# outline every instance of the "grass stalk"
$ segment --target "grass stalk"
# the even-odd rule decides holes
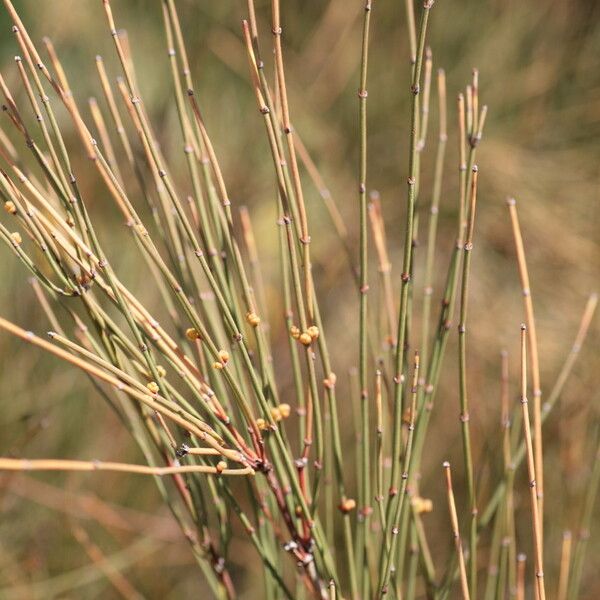
[[[528,472],[532,509],[532,518],[533,540],[535,559],[535,586],[539,600],[545,600],[545,592],[543,563],[541,547],[541,529],[539,509],[536,490],[537,485],[536,481],[535,462],[529,416],[528,402],[527,397],[527,340],[526,336],[527,326],[523,324],[521,327],[521,372],[520,397],[523,413],[523,420]]]
[[[361,485],[358,498],[359,508],[359,517],[357,523],[357,554],[359,562],[358,569],[359,576],[358,583],[362,596],[368,595],[368,563],[366,538],[369,526],[371,510],[370,437],[370,418],[368,384],[367,351],[368,303],[368,254],[367,175],[367,82],[370,26],[372,7],[372,0],[366,0],[364,7],[358,99],[359,105],[359,157],[358,176],[360,237],[359,244],[359,351],[358,370],[361,404],[362,451],[361,456]]]
[[[471,440],[469,422],[470,418],[467,387],[466,340],[466,324],[469,286],[470,268],[473,246],[473,238],[477,192],[477,182],[478,174],[477,167],[474,166],[471,182],[470,201],[468,210],[466,234],[464,252],[460,298],[460,312],[458,328],[459,354],[459,388],[461,413],[460,414],[461,430],[469,506],[471,512],[469,570],[469,588],[471,596],[476,597],[477,583],[477,505]]]
[[[443,466],[445,470],[447,489],[448,504],[453,536],[455,541],[456,551],[458,557],[461,589],[462,596],[463,600],[469,600],[470,594],[465,561],[461,537],[459,527],[453,488],[452,483],[450,462],[444,462]]]
[[[516,201],[513,197],[507,200],[517,255],[517,260],[521,283],[524,302],[528,335],[533,397],[534,401],[533,412],[534,438],[534,448],[536,469],[538,501],[540,509],[540,517],[542,521],[541,539],[543,544],[543,527],[544,503],[543,496],[544,492],[543,463],[543,440],[541,420],[542,400],[538,347],[532,296],[525,254],[524,245],[517,212]]]
[[[559,576],[557,594],[557,600],[566,600],[570,573],[571,552],[572,546],[572,536],[571,531],[567,530],[563,532],[561,548]]]

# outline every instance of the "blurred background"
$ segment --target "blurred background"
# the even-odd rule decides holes
[[[586,298],[599,287],[600,101],[600,4],[589,0],[539,0],[533,4],[511,0],[443,0],[433,6],[428,40],[433,52],[434,70],[443,66],[448,78],[449,143],[442,198],[434,299],[437,304],[455,234],[457,186],[456,95],[469,82],[473,66],[480,70],[480,99],[490,110],[478,157],[480,187],[470,305],[469,368],[476,464],[484,465],[499,441],[499,351],[509,351],[513,396],[517,391],[519,325],[524,318],[506,196],[517,197],[537,320],[543,390],[548,393],[571,346]],[[107,474],[0,475],[0,598],[121,598],[97,563],[103,555],[144,598],[194,598],[205,589],[187,546],[163,506],[152,480]],[[235,208],[245,204],[250,210],[265,276],[275,350],[286,352],[278,278],[277,233],[271,158],[249,81],[239,24],[246,15],[244,1],[177,0],[197,89]],[[288,0],[282,2],[285,55],[292,119],[340,209],[357,250],[357,98],[362,0]],[[3,333],[0,338],[0,455],[141,461],[130,437],[84,376]],[[408,155],[409,93],[408,37],[403,3],[374,1],[369,77],[369,189],[380,192],[396,288],[399,280]],[[585,485],[593,458],[593,428],[598,423],[600,392],[597,318],[558,407],[546,425],[547,579],[555,587],[562,530],[577,529]],[[101,93],[94,66],[95,54],[103,55],[112,78],[119,72],[100,0],[13,0],[36,45],[45,34],[53,40],[80,105]],[[340,402],[350,402],[346,374],[357,362],[357,295],[345,256],[316,188],[305,178],[317,284],[340,387]],[[185,174],[159,1],[113,0],[117,25],[127,30],[145,103],[174,172]],[[437,555],[445,557],[450,536],[440,463],[447,458],[461,464],[456,371],[456,333],[452,332],[426,453],[422,494],[433,499],[434,511],[425,519]],[[125,282],[160,314],[157,298],[117,211],[97,189],[97,178],[83,159],[74,166],[113,262]],[[0,315],[40,334],[48,329],[23,269],[4,246],[0,251]],[[438,130],[434,84],[429,134],[422,164],[421,201],[423,243]],[[20,98],[13,56],[18,52],[7,13],[0,8],[0,67],[13,92]],[[260,598],[260,578],[252,574],[251,549],[242,537],[232,555],[243,598]],[[596,520],[583,579],[584,599],[599,597],[600,525]],[[256,0],[264,50],[270,47],[269,5],[265,0]],[[519,522],[519,548],[531,555],[529,522],[526,517]],[[524,478],[517,509],[527,516],[530,504]],[[465,509],[460,469],[455,470],[461,508]],[[482,485],[499,472],[479,468]],[[421,272],[425,245],[416,249],[417,273]],[[68,139],[77,144],[66,115],[61,113]],[[285,391],[290,376],[282,365],[279,374]],[[349,448],[354,441],[349,422],[344,442]],[[377,271],[373,261],[371,284],[376,289]],[[414,285],[420,296],[423,283],[417,274]]]

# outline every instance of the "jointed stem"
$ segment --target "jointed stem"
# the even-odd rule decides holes
[[[471,514],[469,573],[469,590],[472,597],[476,598],[477,562],[476,546],[477,542],[477,505],[473,469],[473,462],[469,422],[470,417],[469,410],[467,388],[466,343],[466,327],[470,266],[473,247],[473,238],[477,192],[477,167],[474,166],[471,184],[470,202],[468,211],[466,235],[464,246],[464,253],[460,299],[460,313],[458,329],[459,353],[459,388],[461,412],[460,417],[468,496]]]

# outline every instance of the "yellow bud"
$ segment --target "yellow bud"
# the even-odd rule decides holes
[[[311,336],[307,333],[303,333],[299,336],[299,340],[303,345],[308,346],[311,344],[312,340]]]
[[[431,499],[422,498],[418,496],[412,499],[412,504],[415,508],[417,514],[428,513],[432,512],[433,508],[433,503]]]
[[[275,407],[271,408],[271,414],[273,418],[276,422],[281,421],[282,417],[282,415],[279,408],[278,407]]]
[[[225,350],[220,350],[218,354],[218,356],[220,360],[223,364],[226,364],[229,360],[229,353]]]
[[[278,408],[282,418],[288,418],[291,413],[291,409],[290,405],[286,403],[281,403]]]
[[[213,366],[214,369],[219,370],[223,369],[223,365],[224,366],[221,362],[214,362],[212,366]]]
[[[6,212],[13,215],[17,213],[17,209],[13,201],[8,201],[4,203],[4,208]]]
[[[310,336],[313,341],[319,337],[319,328],[313,325],[307,329],[307,332]]]
[[[300,330],[297,326],[293,325],[290,328],[290,336],[291,334],[292,338],[297,339],[300,337]]]
[[[355,500],[351,498],[346,498],[348,499],[343,499],[339,506],[340,511],[344,514],[347,514],[356,508],[356,502]]]
[[[21,245],[22,241],[22,238],[19,232],[14,232],[10,234],[10,236],[12,240],[14,245],[19,246],[17,245]]]
[[[252,312],[248,312],[246,315],[246,319],[249,324],[253,327],[257,327],[260,324],[261,320],[259,316],[256,313]]]
[[[166,376],[166,370],[163,366],[159,365],[156,366],[158,367],[156,367],[158,375],[162,378]]]
[[[194,328],[188,328],[185,333],[186,333],[186,336],[189,340],[194,341],[200,339],[200,333]]]
[[[332,372],[330,372],[328,377],[323,380],[323,383],[325,387],[329,389],[333,389],[335,386],[337,379],[336,373]]]
[[[157,383],[153,381],[150,381],[146,386],[149,391],[153,394],[154,394],[158,393],[159,389],[159,387]]]
[[[264,430],[267,428],[267,424],[265,420],[263,418],[259,418],[257,419],[256,420],[256,424],[259,430]]]
[[[218,474],[221,474],[227,467],[227,463],[224,461],[219,461],[216,466],[216,470]]]

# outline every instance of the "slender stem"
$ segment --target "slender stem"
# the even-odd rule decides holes
[[[386,542],[381,550],[379,584],[377,590],[378,597],[383,598],[389,591],[388,587],[393,566],[395,562],[395,556],[399,538],[405,529],[407,522],[402,521],[402,532],[400,528],[400,522],[406,502],[409,473],[412,457],[414,434],[417,415],[417,400],[419,373],[420,357],[418,351],[415,352],[412,384],[411,389],[411,402],[409,410],[409,416],[408,431],[401,478],[402,483],[398,494],[399,498],[391,517],[391,521],[388,521],[388,526],[391,530],[391,539],[388,547]]]
[[[463,600],[469,600],[470,595],[463,549],[459,528],[458,519],[452,483],[450,463],[446,461],[443,465],[445,470],[446,478],[448,503],[453,535],[455,541],[455,545],[459,563],[459,568],[461,589]]]
[[[478,171],[475,165],[472,171],[470,202],[468,211],[466,236],[465,240],[461,290],[460,295],[460,314],[458,327],[459,357],[459,389],[461,414],[460,412],[461,429],[467,484],[467,489],[471,514],[469,573],[469,587],[471,596],[475,598],[477,593],[477,555],[476,551],[477,537],[477,503],[474,482],[474,472],[469,423],[470,419],[467,386],[466,341],[466,327],[470,268],[473,246],[473,238],[477,192],[477,185]]]
[[[517,212],[516,202],[515,198],[510,198],[507,202],[510,215],[517,256],[518,265],[524,302],[528,337],[528,342],[534,404],[533,411],[534,446],[537,486],[537,491],[542,529],[541,534],[543,543],[543,520],[544,510],[543,497],[544,493],[543,474],[543,442],[541,418],[542,396],[537,338],[532,297],[522,235]]]
[[[572,536],[571,531],[567,530],[563,532],[561,550],[560,568],[559,575],[557,595],[557,600],[566,600],[570,575],[569,571],[570,567],[572,542]]]
[[[525,600],[525,578],[526,558],[526,554],[520,553],[517,557],[517,589],[516,600]]]
[[[429,224],[427,238],[426,261],[424,280],[421,353],[422,353],[422,372],[426,375],[429,363],[429,345],[431,302],[433,294],[433,268],[435,256],[439,210],[441,196],[443,172],[447,141],[446,90],[445,72],[441,68],[438,73],[439,130],[439,134],[434,173],[434,180],[430,210]]]
[[[410,142],[409,149],[409,173],[407,181],[408,187],[403,262],[402,266],[400,302],[394,370],[394,386],[393,403],[394,411],[392,453],[392,468],[390,488],[388,503],[388,514],[398,502],[397,496],[399,481],[400,438],[402,414],[402,400],[403,374],[406,344],[407,321],[409,297],[409,288],[411,280],[413,234],[416,195],[418,139],[417,125],[419,110],[419,98],[421,73],[429,13],[433,5],[433,0],[424,0],[419,32],[416,59],[413,70],[410,92],[412,97]]]
[[[359,108],[359,211],[360,215],[359,286],[360,303],[359,312],[359,384],[360,388],[362,441],[361,466],[362,478],[359,493],[359,516],[357,536],[357,554],[359,561],[359,589],[365,590],[368,579],[368,569],[366,537],[370,519],[371,507],[370,479],[371,475],[370,448],[368,377],[367,361],[368,357],[367,342],[368,320],[368,311],[367,296],[369,287],[367,266],[368,262],[368,228],[366,179],[367,175],[367,80],[370,26],[372,4],[371,0],[366,0],[364,10],[359,88],[358,94]]]
[[[107,471],[159,476],[170,475],[181,473],[201,473],[219,475],[251,475],[255,472],[249,467],[231,469],[218,466],[200,465],[192,465],[157,467],[96,460],[92,461],[49,459],[32,460],[32,459],[0,458],[0,470],[19,471]]]
[[[536,491],[537,484],[536,479],[535,464],[530,424],[527,394],[527,342],[526,333],[527,327],[524,323],[521,327],[521,375],[520,398],[523,414],[523,421],[531,499],[532,509],[532,525],[534,542],[536,589],[539,600],[545,600],[545,593],[543,563],[541,548],[541,529],[539,509]]]

